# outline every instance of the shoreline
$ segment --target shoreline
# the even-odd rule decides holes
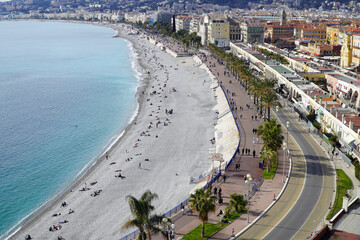
[[[108,146],[105,143],[104,148],[105,150],[101,152],[96,156],[86,164],[66,186],[56,195],[52,196],[38,207],[26,216],[4,233],[5,239],[11,239],[20,234],[23,229],[27,227],[50,210],[55,205],[61,204],[61,200],[75,188],[78,188],[83,180],[96,170],[99,165],[105,160],[105,152],[111,153],[121,142],[137,119],[143,103],[139,93],[149,85],[149,75],[140,72],[140,68],[145,69],[146,68],[138,57],[138,49],[134,48],[134,44],[129,38],[119,37],[128,43],[130,56],[132,62],[132,70],[137,81],[137,86],[135,89],[135,93],[134,97],[137,105],[134,112],[125,128],[112,140],[110,140]],[[106,24],[61,20],[49,20],[33,19],[29,21],[52,22],[86,24],[95,26],[108,28],[116,31],[116,29]],[[18,20],[22,22],[26,20]],[[137,68],[133,64],[138,65]],[[140,74],[137,76],[136,72]]]
[[[47,213],[55,206],[60,204],[62,199],[72,193],[72,189],[79,188],[88,177],[97,170],[100,165],[105,161],[105,157],[102,153],[101,157],[95,160],[93,164],[90,164],[89,168],[84,170],[84,173],[79,175],[73,182],[70,186],[66,188],[57,196],[52,200],[47,203],[43,206],[25,221],[17,231],[13,235],[7,238],[14,238],[22,234],[22,232],[30,226]],[[134,114],[136,114],[132,120],[125,128],[122,135],[108,148],[109,155],[112,156],[112,151],[118,147],[118,146],[127,135],[138,119],[139,115],[144,109],[146,103],[143,95],[142,97],[140,93],[148,89],[151,81],[152,74],[146,74],[142,73],[142,77],[139,81],[135,96],[138,106],[137,111],[135,110]],[[125,35],[120,37],[130,43],[133,49],[130,49],[130,51],[134,51],[135,59],[140,68],[145,69],[151,69],[147,64],[143,63],[139,57],[139,49],[135,45],[134,41],[128,37],[127,39]],[[110,28],[116,31],[114,27],[105,24],[95,24],[91,23],[92,25],[106,27]],[[69,22],[68,20],[63,22]],[[74,22],[77,23],[82,23],[80,22]]]

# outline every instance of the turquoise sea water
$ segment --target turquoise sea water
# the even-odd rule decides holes
[[[89,25],[65,23],[21,21],[23,22],[0,22],[0,190],[0,239],[4,238],[7,231],[68,185],[87,164],[99,156],[105,149],[125,128],[136,109],[135,93],[138,82],[132,69],[132,58],[128,43],[121,39],[110,37],[115,33],[111,29]]]

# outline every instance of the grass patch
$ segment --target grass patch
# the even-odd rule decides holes
[[[273,179],[274,176],[276,172],[278,164],[278,160],[276,160],[278,159],[274,160],[272,164],[270,170],[269,168],[269,172],[267,172],[267,167],[265,167],[264,171],[263,169],[263,174],[262,174],[265,180],[266,179]]]
[[[326,219],[329,220],[342,208],[343,198],[347,192],[348,189],[353,189],[353,185],[351,179],[346,175],[342,169],[336,169],[336,172],[338,177],[337,184],[335,201],[334,202],[331,210],[328,215]]]
[[[206,239],[214,234],[226,226],[228,224],[222,223],[220,222],[216,224],[207,222],[206,224],[205,222],[205,228],[204,237],[201,237],[201,235],[202,223],[190,232],[182,237],[182,239],[189,240],[201,240]]]
[[[182,239],[189,240],[201,240],[206,239],[210,237],[228,225],[228,223],[225,223],[219,222],[215,224],[213,223],[205,223],[205,228],[204,237],[201,237],[201,234],[202,224],[201,224],[187,234],[182,237]],[[228,218],[224,218],[224,220],[228,220],[228,221],[232,222],[237,219],[240,215],[246,211],[246,209],[240,212],[242,213],[237,213],[233,211]]]

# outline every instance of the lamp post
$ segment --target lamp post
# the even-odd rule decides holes
[[[244,182],[246,183],[248,187],[247,198],[248,205],[247,214],[247,220],[249,224],[249,221],[250,223],[249,218],[250,200],[249,202],[250,198],[250,183],[251,185],[252,178],[251,174],[247,174],[246,179],[248,179]]]
[[[169,234],[170,224],[171,224],[168,218],[164,217],[162,220],[164,231],[166,231],[166,235],[167,239],[168,240],[170,239]]]
[[[288,142],[289,128],[289,123],[290,125],[289,121],[286,122],[287,136],[287,142],[286,143],[288,147]]]
[[[287,145],[288,144],[284,143],[283,150],[284,150],[283,165],[283,170],[282,181],[284,184],[284,171],[285,161],[285,157],[286,153]]]

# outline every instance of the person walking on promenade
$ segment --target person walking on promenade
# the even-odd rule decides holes
[[[213,193],[214,191],[214,195],[217,195],[217,187],[215,185],[214,189]]]
[[[256,155],[256,151],[254,150],[253,150],[253,155],[254,159]]]

